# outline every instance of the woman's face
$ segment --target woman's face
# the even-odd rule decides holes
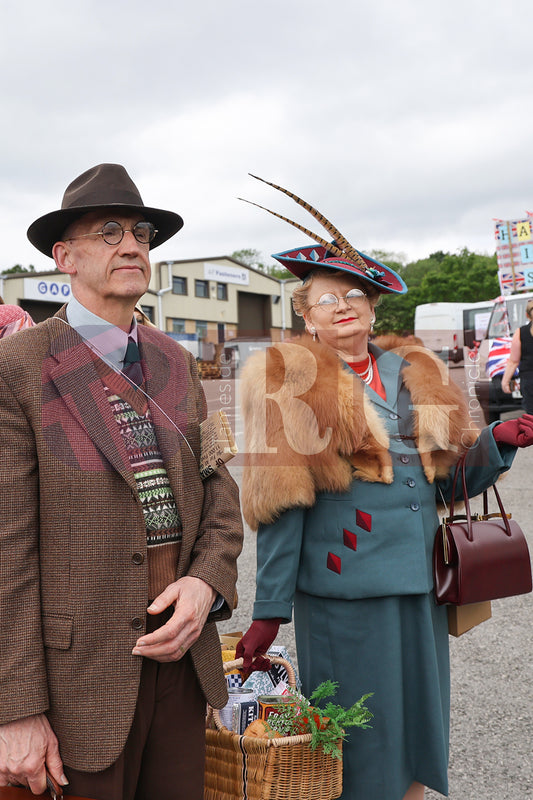
[[[366,295],[357,296],[346,300],[346,295],[353,289],[365,290],[364,283],[346,273],[346,276],[318,276],[313,279],[308,292],[308,309],[304,316],[307,331],[312,333],[314,327],[320,341],[336,350],[347,348],[354,350],[353,345],[366,344],[375,317],[373,304]],[[338,303],[323,305],[317,303],[327,294],[336,296]]]

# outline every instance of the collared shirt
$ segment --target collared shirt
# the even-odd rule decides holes
[[[66,313],[68,322],[84,340],[93,351],[97,355],[119,371],[123,369],[125,355],[128,342],[128,337],[132,337],[137,344],[138,342],[137,321],[132,314],[132,326],[129,333],[92,313],[75,298],[71,296],[66,309]]]

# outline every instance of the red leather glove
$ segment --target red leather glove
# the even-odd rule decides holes
[[[533,445],[533,415],[529,414],[525,414],[516,419],[508,420],[499,424],[493,428],[493,434],[496,442],[521,447],[525,447]]]
[[[257,670],[262,671],[268,671],[271,665],[269,659],[263,656],[276,638],[281,622],[281,618],[276,618],[272,619],[266,619],[254,620],[248,630],[236,646],[236,658],[243,658],[243,671],[246,673]]]

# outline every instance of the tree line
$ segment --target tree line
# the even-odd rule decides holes
[[[371,254],[376,258],[396,270],[404,280],[408,288],[408,294],[399,296],[385,296],[378,310],[375,330],[379,333],[389,332],[404,333],[413,331],[416,305],[433,302],[477,302],[493,299],[501,294],[497,273],[498,269],[496,254],[491,256],[476,253],[464,248],[455,254],[439,251],[432,254],[427,258],[405,264],[387,260],[387,253]]]

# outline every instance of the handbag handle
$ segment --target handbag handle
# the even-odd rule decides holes
[[[466,451],[458,461],[456,465],[452,488],[452,496],[450,504],[450,521],[454,516],[454,510],[456,489],[459,471],[461,474],[462,478],[463,498],[466,512],[467,528],[467,536],[469,541],[473,541],[472,518],[468,493],[466,483],[466,470],[465,466],[466,456]],[[505,532],[510,538],[512,534],[509,523],[510,515],[506,514],[500,495],[495,484],[491,484],[493,489],[498,503],[500,514],[488,514],[488,497],[486,488],[483,492],[483,519],[487,519],[496,516],[501,516],[504,523]]]
[[[47,789],[49,793],[52,800],[63,800],[63,789],[55,780],[47,769],[46,774]]]

